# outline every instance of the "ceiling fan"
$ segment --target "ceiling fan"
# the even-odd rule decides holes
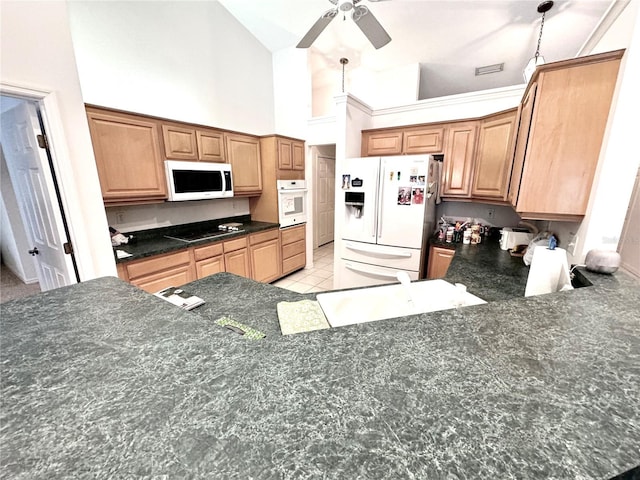
[[[350,10],[352,19],[376,49],[379,49],[391,41],[391,38],[369,9],[369,8],[363,5],[359,5],[362,0],[327,0],[337,7],[325,12],[315,23],[298,44],[296,48],[307,48],[311,46],[316,39],[336,16],[340,13],[346,14]],[[368,0],[374,2],[383,0]]]

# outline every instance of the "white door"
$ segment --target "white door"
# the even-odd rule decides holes
[[[315,176],[316,180],[315,197],[315,209],[314,222],[316,234],[314,247],[316,248],[334,240],[335,193],[335,159],[318,155],[316,162],[316,169]]]
[[[377,243],[381,245],[396,246],[421,249],[426,197],[426,179],[429,156],[425,155],[391,157],[383,158],[381,163],[379,211],[378,216],[378,234]]]
[[[30,244],[17,246],[29,251],[35,258],[40,286],[43,291],[75,283],[73,264],[70,256],[64,253],[63,245],[66,240],[61,214],[59,209],[46,151],[38,146],[38,135],[42,134],[35,105],[25,101],[12,109],[2,113],[1,126],[1,139],[12,183],[16,192],[21,216],[25,225]]]

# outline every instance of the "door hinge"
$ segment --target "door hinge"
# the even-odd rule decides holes
[[[48,142],[46,136],[45,136],[42,134],[38,134],[37,137],[38,146],[43,149],[47,149],[48,147]]]
[[[65,242],[63,245],[64,253],[67,254],[72,254],[74,253],[72,243],[70,242]]]

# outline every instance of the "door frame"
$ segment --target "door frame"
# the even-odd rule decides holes
[[[312,188],[310,191],[312,197],[313,213],[313,217],[314,219],[311,233],[312,247],[314,249],[318,248],[317,241],[317,231],[318,227],[317,210],[317,187],[318,177],[317,173],[318,167],[318,158],[321,157],[333,159],[335,167],[335,144],[330,144],[328,145],[313,145],[311,148],[312,152],[311,173],[312,183]],[[335,225],[335,209],[333,221]],[[335,240],[335,227],[334,229],[334,242]]]
[[[54,187],[55,192],[49,192],[57,201],[51,207],[59,210],[61,215],[57,227],[66,233],[67,239],[74,246],[78,246],[77,237],[73,229],[73,225],[68,221],[70,208],[68,199],[65,194],[65,185],[69,184],[61,173],[66,172],[61,163],[60,158],[70,158],[63,129],[59,105],[56,92],[35,88],[22,86],[4,82],[0,82],[0,95],[8,95],[36,103],[42,128],[47,138],[47,152],[49,167],[45,172]],[[75,279],[76,283],[80,282],[80,273],[83,269],[80,255],[72,253],[71,257],[72,271],[68,272],[70,280]],[[51,195],[47,201],[53,201]]]

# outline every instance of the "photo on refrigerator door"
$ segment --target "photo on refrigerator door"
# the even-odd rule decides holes
[[[398,192],[398,197],[397,204],[400,205],[411,205],[411,191],[412,191],[411,187],[399,187]]]
[[[417,205],[423,204],[424,202],[424,188],[413,188],[412,195],[412,204]]]

